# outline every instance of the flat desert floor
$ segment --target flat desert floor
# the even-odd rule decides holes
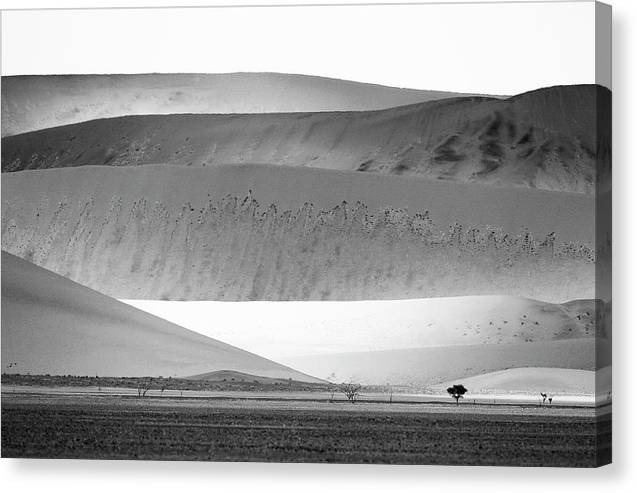
[[[442,403],[419,404],[364,402],[357,403],[301,400],[239,399],[230,395],[215,399],[164,397],[141,398],[110,395],[21,393],[2,386],[2,457],[55,457],[60,458],[178,460],[429,464],[460,464],[526,466],[592,467],[610,460],[611,427],[610,406],[596,409],[587,408],[510,405],[506,406]]]

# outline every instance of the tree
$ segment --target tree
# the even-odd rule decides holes
[[[145,397],[148,392],[151,388],[153,383],[152,378],[147,378],[149,379],[140,379],[138,383],[137,391],[138,393],[138,397]]]
[[[451,387],[447,388],[447,392],[449,393],[452,398],[456,399],[457,406],[459,403],[459,399],[464,397],[463,396],[468,390],[461,384],[455,384]]]
[[[360,388],[361,390],[361,385],[353,382],[345,383],[340,384],[339,388],[340,392],[344,394],[351,403],[355,403],[356,400],[359,394]]]
[[[547,397],[548,397],[546,393],[544,393],[540,392],[540,394],[542,398],[542,404],[544,404],[547,399]]]

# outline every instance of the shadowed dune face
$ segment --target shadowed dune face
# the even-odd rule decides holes
[[[2,353],[3,371],[18,373],[117,376],[185,376],[217,370],[233,370],[261,376],[312,382],[317,380],[282,365],[175,325],[94,291],[2,251]]]
[[[221,164],[257,163],[422,176],[435,179],[593,194],[597,178],[603,182],[610,177],[610,134],[606,132],[610,114],[610,92],[602,87],[590,85],[547,88],[502,100],[482,97],[459,97],[377,111],[355,112],[266,114],[252,115],[150,115],[98,120],[3,138],[2,171],[9,171],[90,165],[129,166],[158,163],[186,166],[215,166]]]
[[[449,92],[404,89],[312,76],[270,73],[233,73],[229,74],[162,74],[18,76],[2,77],[2,137],[101,118],[145,114],[204,113],[209,114],[344,111],[360,111],[380,109],[463,95]]]
[[[3,176],[2,239],[5,250],[111,296],[129,299],[201,300],[333,300],[416,298],[505,293],[553,302],[594,297],[595,252],[591,250],[593,234],[590,216],[594,202],[584,195],[531,190],[515,190],[323,170],[257,166],[247,167],[188,168],[167,166],[148,166],[133,168],[89,167],[15,173]],[[366,202],[350,204],[341,202],[343,196],[360,198]],[[395,201],[410,211],[386,207]],[[317,198],[316,206],[303,202]]]

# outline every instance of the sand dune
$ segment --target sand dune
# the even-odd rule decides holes
[[[462,95],[448,92],[404,89],[312,76],[271,73],[233,73],[229,74],[140,74],[118,75],[59,75],[2,77],[2,136],[11,135],[100,118],[128,115],[182,113],[266,113],[279,112],[352,111],[373,110]]]
[[[589,386],[596,384],[593,372],[573,373],[559,369],[591,370],[610,364],[610,327],[605,323],[603,306],[591,300],[579,300],[562,304],[551,304],[507,296],[475,296],[412,300],[333,302],[255,302],[248,303],[133,301],[127,303],[211,337],[218,338],[323,378],[335,372],[337,380],[355,379],[368,384],[385,384],[427,386],[457,378],[467,379],[490,372],[519,368],[535,367],[556,369],[555,379],[543,383],[543,391],[561,388],[572,393],[588,392],[586,380],[580,375],[593,375]],[[532,392],[540,378],[530,369],[527,373],[506,372],[501,380],[484,378],[485,386],[493,384],[498,392],[507,390],[506,385],[521,385],[509,390]],[[470,380],[472,392],[482,383]]]
[[[2,175],[2,239],[5,250],[113,297],[131,299],[198,300],[330,300],[417,298],[503,293],[552,302],[593,298],[595,265],[589,258],[594,237],[593,200],[585,195],[526,189],[509,189],[361,173],[258,165],[196,168],[165,166],[87,167],[18,172]],[[408,212],[385,209],[408,206]],[[557,234],[555,240],[546,241],[549,232]]]
[[[355,352],[421,348],[428,346],[446,346],[451,352],[455,346],[490,344],[506,344],[591,338],[609,338],[610,331],[599,312],[603,307],[593,300],[580,300],[575,310],[572,303],[552,304],[508,296],[469,296],[464,297],[400,300],[338,302],[266,302],[230,303],[209,301],[183,302],[139,300],[124,300],[131,305],[194,331],[219,339],[272,359],[300,356]]]
[[[157,163],[185,166],[216,166],[222,164],[256,163],[423,176],[434,179],[576,192],[592,194],[598,180],[607,181],[610,175],[610,134],[606,131],[610,113],[610,91],[597,85],[546,88],[502,100],[480,97],[463,97],[434,101],[370,112],[299,113],[236,115],[148,115],[96,120],[3,138],[2,171],[10,171],[91,165],[128,166]]]
[[[2,356],[3,372],[22,373],[115,376],[185,376],[218,370],[233,370],[267,377],[311,381],[316,379],[261,357],[175,325],[105,296],[13,256],[2,251]]]
[[[329,210],[346,202],[351,206],[361,201],[372,213],[381,208],[405,209],[412,214],[428,211],[437,228],[445,229],[455,221],[467,226],[490,224],[502,228],[506,233],[514,234],[525,228],[538,237],[554,231],[559,241],[593,243],[596,228],[591,218],[595,211],[596,201],[582,194],[499,188],[418,178],[257,164],[227,165],[210,168],[178,167],[158,164],[140,167],[85,166],[71,169],[55,169],[2,174],[3,208],[15,203],[20,205],[16,215],[45,203],[49,207],[40,211],[48,215],[65,199],[71,207],[78,201],[92,198],[100,208],[114,198],[121,197],[124,208],[143,198],[150,204],[159,202],[169,210],[180,210],[189,203],[197,214],[211,201],[218,201],[227,196],[234,196],[242,200],[250,194],[264,208],[274,203],[279,211],[300,208],[307,202],[322,210]]]
[[[258,383],[271,385],[276,384],[288,384],[290,380],[281,378],[274,378],[255,375],[236,371],[226,370],[220,370],[197,375],[187,376],[188,380],[198,380],[210,382],[229,382]]]
[[[489,344],[448,347],[433,347],[382,351],[360,352],[285,358],[280,361],[303,371],[325,378],[333,372],[339,380],[352,379],[369,384],[413,385],[417,387],[428,386],[462,378],[466,378],[490,372],[522,367],[541,367],[592,370],[610,365],[610,343],[602,339],[587,338],[557,341],[530,342],[517,344]]]
[[[462,383],[472,394],[489,393],[546,393],[553,396],[557,394],[576,394],[595,395],[611,389],[610,374],[610,367],[606,367],[597,371],[557,368],[515,368],[471,377],[463,378]],[[434,386],[435,390],[443,391],[449,386],[454,384],[453,380]]]

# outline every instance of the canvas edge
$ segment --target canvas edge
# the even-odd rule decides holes
[[[597,141],[601,141],[601,134],[609,135],[610,154],[608,163],[610,176],[606,177],[603,160],[598,156],[596,179],[595,206],[595,234],[596,251],[600,253],[597,259],[595,271],[595,299],[607,301],[612,312],[612,141],[612,6],[598,1],[594,3],[595,11],[595,77],[596,85],[609,88],[611,101],[604,101],[599,91],[596,100],[596,121]],[[595,465],[599,467],[612,463],[612,414],[598,413],[596,436],[597,445]],[[612,336],[612,315],[597,313],[596,320],[605,323],[604,331]],[[601,368],[597,361],[600,357],[600,347],[596,345],[596,369]],[[601,389],[601,384],[599,374],[596,373],[596,389]],[[606,310],[603,304],[597,303],[596,310]],[[605,432],[609,416],[611,429]],[[610,437],[606,436],[610,431]]]

